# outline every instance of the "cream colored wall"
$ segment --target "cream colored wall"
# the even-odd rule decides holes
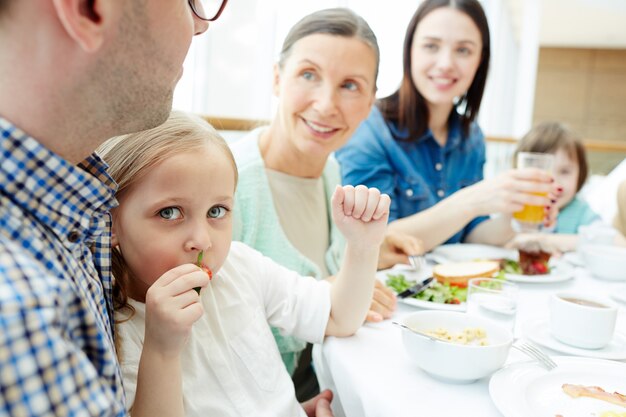
[[[533,123],[548,120],[558,120],[567,123],[585,138],[598,140],[615,141],[626,143],[626,49],[595,49],[541,48],[540,52],[535,97]]]

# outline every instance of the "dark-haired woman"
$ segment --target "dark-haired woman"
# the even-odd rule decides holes
[[[552,193],[556,189],[549,174],[535,169],[512,170],[490,180],[482,180],[485,157],[484,135],[475,120],[479,110],[486,81],[490,57],[490,41],[487,20],[479,2],[475,0],[425,0],[418,8],[407,28],[404,45],[403,80],[395,93],[379,101],[348,143],[335,154],[341,165],[344,184],[362,184],[379,189],[392,197],[390,228],[422,238],[426,251],[442,243],[473,242],[501,245],[513,236],[509,214],[521,210],[524,204],[543,206],[552,215],[551,198],[530,193]],[[502,214],[489,219],[489,214]]]

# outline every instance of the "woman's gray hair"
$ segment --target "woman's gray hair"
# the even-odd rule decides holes
[[[376,36],[366,21],[360,16],[351,10],[346,8],[331,8],[329,9],[319,10],[304,17],[293,26],[284,40],[278,63],[281,68],[290,55],[294,44],[301,39],[310,35],[317,34],[327,34],[351,38],[355,37],[371,47],[375,55],[376,63],[375,79],[377,78],[380,58],[380,53]]]

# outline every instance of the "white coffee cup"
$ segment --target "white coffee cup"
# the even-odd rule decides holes
[[[562,292],[552,295],[550,299],[550,327],[552,336],[561,342],[576,347],[590,349],[600,349],[609,344],[614,334],[618,309],[608,301],[601,298],[586,294]]]

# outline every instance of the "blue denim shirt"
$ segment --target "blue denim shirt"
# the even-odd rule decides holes
[[[464,137],[459,118],[452,116],[448,136],[445,146],[439,145],[429,129],[418,141],[404,142],[395,140],[392,132],[398,136],[399,132],[394,124],[386,122],[377,107],[374,107],[368,118],[362,123],[348,143],[336,152],[336,156],[341,165],[343,183],[355,185],[363,184],[369,187],[375,187],[392,198],[389,221],[409,216],[431,207],[460,189],[482,180],[485,160],[485,147],[484,136],[477,124],[471,124],[469,136]],[[473,228],[488,217],[475,218],[461,230],[450,238],[446,243],[455,243],[462,242]]]

